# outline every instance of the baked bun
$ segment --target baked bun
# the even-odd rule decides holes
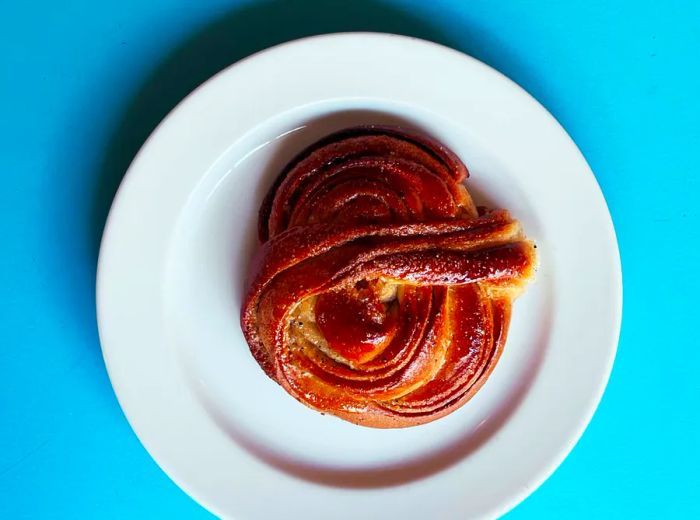
[[[429,422],[458,409],[476,393],[494,369],[504,347],[513,300],[533,276],[536,263],[535,246],[524,237],[520,224],[505,211],[477,210],[463,183],[469,172],[456,155],[433,139],[395,127],[367,126],[340,131],[307,148],[283,170],[262,205],[259,216],[259,237],[263,245],[256,256],[241,315],[242,329],[254,357],[266,373],[296,399],[314,409],[360,425],[382,428],[407,427]]]

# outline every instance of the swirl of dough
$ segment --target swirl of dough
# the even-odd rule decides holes
[[[505,211],[478,211],[463,183],[469,172],[453,152],[432,139],[395,127],[367,126],[340,131],[307,148],[282,171],[261,206],[258,229],[262,247],[257,254],[241,314],[242,330],[255,358],[266,373],[295,398],[309,407],[361,425],[383,428],[412,426],[429,422],[456,410],[471,398],[487,379],[501,354],[507,334],[512,301],[534,275],[536,257],[533,244],[524,237],[520,224]]]

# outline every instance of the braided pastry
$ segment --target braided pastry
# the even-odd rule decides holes
[[[263,370],[297,400],[312,408],[361,425],[383,428],[404,427],[430,422],[459,408],[476,393],[492,372],[506,340],[512,301],[533,276],[536,260],[533,244],[524,238],[520,224],[505,211],[478,211],[462,182],[469,175],[465,166],[450,150],[432,139],[394,127],[369,126],[348,129],[331,135],[303,151],[281,173],[262,204],[259,216],[259,236],[262,246],[256,257],[241,315],[241,325],[250,349]]]

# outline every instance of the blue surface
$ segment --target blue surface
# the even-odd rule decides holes
[[[610,385],[586,434],[560,469],[539,490],[511,513],[511,518],[603,518],[700,517],[698,501],[700,358],[695,322],[699,259],[700,91],[700,3],[648,1],[386,1],[321,2],[312,0],[251,2],[148,0],[3,2],[0,19],[0,105],[1,226],[0,283],[3,305],[0,322],[0,518],[204,518],[210,516],[170,482],[144,451],[125,420],[113,394],[101,359],[94,313],[94,279],[99,237],[111,198],[134,153],[160,119],[196,85],[226,65],[266,46],[305,35],[344,30],[375,30],[411,34],[451,45],[491,64],[525,87],[557,117],[586,155],[605,194],[616,225],[623,262],[625,297],[622,338]]]

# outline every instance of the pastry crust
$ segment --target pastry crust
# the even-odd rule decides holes
[[[327,137],[302,152],[281,173],[262,204],[259,216],[259,235],[262,246],[255,259],[241,315],[241,325],[252,354],[266,373],[299,401],[312,408],[360,425],[382,428],[408,427],[429,422],[458,409],[478,391],[496,366],[506,340],[512,302],[534,275],[536,260],[534,245],[524,237],[520,224],[505,211],[477,210],[463,183],[469,172],[453,152],[430,138],[395,127],[366,126],[348,129]]]

